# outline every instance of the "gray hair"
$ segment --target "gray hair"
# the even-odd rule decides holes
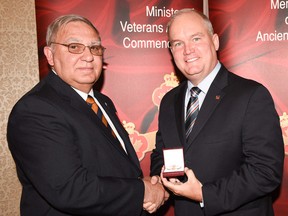
[[[48,27],[46,35],[46,43],[49,47],[51,45],[51,41],[52,43],[55,39],[59,31],[62,27],[65,27],[68,23],[73,22],[83,22],[87,24],[95,31],[98,36],[99,34],[99,40],[101,40],[100,37],[99,32],[93,24],[92,22],[91,22],[86,18],[82,16],[73,14],[67,14],[69,15],[64,15],[59,17],[52,22]]]
[[[169,36],[169,30],[171,25],[175,19],[177,17],[183,14],[188,13],[192,13],[197,14],[203,19],[204,23],[207,27],[208,33],[212,35],[211,36],[214,34],[214,30],[211,22],[207,16],[202,13],[198,11],[193,8],[186,8],[179,10],[174,13],[171,18],[167,25],[167,32]]]

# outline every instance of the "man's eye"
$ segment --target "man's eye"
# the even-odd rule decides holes
[[[98,51],[100,48],[100,46],[98,46],[94,45],[96,46],[91,46],[91,50],[93,50]]]
[[[70,49],[77,50],[81,48],[82,47],[77,44],[70,44],[69,47]]]
[[[174,42],[173,45],[174,47],[178,47],[183,45],[183,43],[181,42]]]

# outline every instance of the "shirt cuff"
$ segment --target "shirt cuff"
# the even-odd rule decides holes
[[[201,208],[204,208],[204,201],[203,201],[199,203]]]

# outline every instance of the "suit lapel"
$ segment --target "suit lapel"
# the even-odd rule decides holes
[[[132,160],[134,165],[137,165],[137,168],[140,169],[139,161],[132,144],[131,143],[126,131],[124,128],[115,112],[117,112],[112,104],[113,107],[110,107],[108,103],[106,102],[105,101],[99,93],[94,91],[94,94],[97,99],[102,106],[105,111],[109,117],[123,141],[126,149],[127,153],[125,152],[120,143],[118,140],[113,138],[110,133],[106,132],[108,131],[106,127],[104,125],[107,137],[111,140],[112,144],[125,156],[131,159]],[[103,124],[101,121],[101,126],[103,126]]]
[[[94,112],[87,104],[80,95],[69,86],[68,85],[68,89],[67,89],[63,92],[64,91],[61,92],[63,99],[67,100],[71,105],[73,107],[81,113],[85,115],[90,119],[94,122],[93,123],[97,125],[97,127],[101,128],[106,137],[111,140],[112,143],[114,139],[110,132],[107,128],[98,117]],[[103,103],[100,104],[103,106]],[[106,108],[105,111],[107,110]]]
[[[66,83],[51,71],[49,73],[43,81],[43,83],[46,82],[51,86],[59,96],[58,98],[53,95],[47,95],[53,98],[54,101],[59,99],[58,104],[66,103],[72,106],[82,114],[87,116],[88,120],[97,125],[97,127],[103,128],[103,133],[112,145],[126,158],[130,161],[132,166],[141,174],[142,172],[140,166],[139,161],[132,145],[129,145],[130,141],[128,136],[125,134],[125,130],[122,126],[115,113],[116,111],[113,105],[109,107],[99,92],[94,92],[94,94],[102,105],[109,116],[111,120],[115,126],[119,134],[122,138],[126,146],[127,151],[128,155],[126,154],[118,140],[113,138],[111,134],[96,115],[93,111],[86,103],[76,91],[75,91]]]
[[[110,132],[96,115],[93,111],[86,103],[77,92],[72,89],[71,87],[52,72],[50,71],[46,78],[46,79],[49,84],[57,93],[63,101],[59,101],[60,105],[64,100],[81,113],[85,115],[90,119],[97,125],[97,127],[101,128],[103,133],[107,138],[122,154],[127,156],[121,145],[117,139],[114,139]],[[114,108],[109,107],[98,91],[93,91],[95,96],[101,104],[109,116],[123,140],[125,144],[127,141],[123,135],[123,131],[121,131],[121,127],[119,121],[115,120],[117,117],[114,112]]]
[[[115,112],[117,112],[116,111],[113,105],[108,104],[99,92],[95,91],[94,90],[94,95],[97,99],[109,117],[116,129],[118,133],[122,139],[126,148],[128,154],[128,147],[126,146],[127,140],[125,135],[124,137],[124,130]],[[122,147],[118,139],[115,139],[111,134],[109,130],[107,130],[107,129],[100,120],[98,117],[97,121],[101,123],[101,126],[107,137],[112,143],[122,154],[127,155],[123,148]]]
[[[227,69],[222,66],[219,72],[212,83],[203,102],[192,131],[190,135],[188,140],[187,149],[189,148],[195,139],[209,119],[216,108],[221,102],[225,95],[225,91],[223,91],[223,88],[228,85],[228,73]]]
[[[185,141],[185,124],[184,119],[185,119],[184,115],[185,99],[185,95],[187,87],[187,82],[186,82],[181,86],[180,87],[179,94],[175,96],[178,97],[174,100],[176,101],[175,106],[175,119],[179,119],[179,121],[176,121],[179,137],[180,140],[184,147]],[[179,118],[180,115],[180,120]]]

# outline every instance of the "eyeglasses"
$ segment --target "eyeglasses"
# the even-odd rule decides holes
[[[86,47],[88,47],[92,55],[98,56],[102,56],[106,48],[101,45],[99,45],[85,46],[85,45],[80,43],[76,43],[64,44],[55,42],[51,42],[51,44],[56,44],[60,45],[65,46],[67,47],[69,52],[73,54],[82,54],[84,51]]]

